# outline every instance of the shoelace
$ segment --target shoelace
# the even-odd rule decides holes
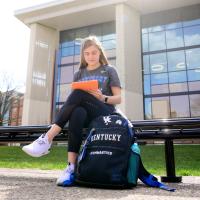
[[[64,171],[63,174],[69,173],[70,174],[74,172],[70,169],[69,165]]]
[[[41,145],[44,144],[46,144],[46,140],[45,142],[44,137],[43,135],[37,139],[36,142]]]

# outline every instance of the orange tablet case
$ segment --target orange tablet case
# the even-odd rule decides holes
[[[88,81],[73,82],[72,81],[71,87],[72,89],[76,89],[89,90],[98,90],[98,81],[96,80],[90,80]]]

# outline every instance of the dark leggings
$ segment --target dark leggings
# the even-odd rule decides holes
[[[82,142],[82,130],[83,128],[88,126],[89,122],[93,119],[99,116],[104,115],[108,115],[114,112],[115,110],[114,106],[109,105],[102,102],[96,98],[92,95],[82,90],[74,90],[69,96],[58,114],[56,118],[55,122],[59,127],[63,128],[68,121],[69,119],[69,131],[68,150],[69,152],[73,152],[78,153]]]

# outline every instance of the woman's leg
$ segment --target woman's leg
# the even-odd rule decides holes
[[[88,116],[88,118],[92,120],[93,119],[101,115],[107,115],[113,112],[114,111],[114,107],[109,106],[100,101],[92,95],[84,91],[80,90],[74,90],[69,96],[67,100],[61,109],[57,117],[56,118],[55,122],[47,133],[42,135],[36,140],[30,144],[23,147],[22,150],[28,154],[34,157],[39,157],[47,154],[50,151],[48,151],[51,146],[53,138],[59,133],[69,119],[72,113],[75,108],[81,106],[85,108],[87,112]]]
[[[69,120],[69,130],[68,147],[68,162],[71,163],[75,164],[80,148],[82,141],[82,133],[84,126],[87,121],[87,111],[82,107],[76,107],[73,111]]]
[[[54,123],[51,128],[47,133],[49,141],[51,142],[56,135],[61,131],[64,126],[68,121],[70,117],[73,110],[78,106],[84,107],[86,110],[88,114],[90,119],[92,119],[101,115],[105,115],[109,114],[114,111],[114,108],[103,103],[90,94],[82,90],[74,90],[69,96],[58,114]]]
[[[70,117],[69,122],[69,129],[68,148],[68,165],[61,175],[57,180],[57,185],[60,186],[67,186],[73,184],[74,180],[74,172],[78,154],[82,141],[82,133],[83,129],[87,124],[87,114],[86,110],[82,107],[76,107],[73,111]]]

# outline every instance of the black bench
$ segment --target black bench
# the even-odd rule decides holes
[[[165,149],[166,171],[166,177],[161,177],[161,181],[166,182],[181,182],[182,177],[177,177],[175,171],[174,149],[173,142],[174,139],[191,139],[200,138],[200,118],[189,118],[185,119],[178,119],[156,120],[152,120],[132,121],[133,127],[134,125],[135,134],[139,142],[149,140],[165,140]],[[0,143],[15,142],[27,142],[32,141],[38,137],[41,133],[45,133],[51,126],[6,126],[4,127],[0,127]],[[54,141],[68,141],[68,129],[66,126],[59,135],[55,137]],[[87,129],[84,129],[84,136],[87,130]]]

